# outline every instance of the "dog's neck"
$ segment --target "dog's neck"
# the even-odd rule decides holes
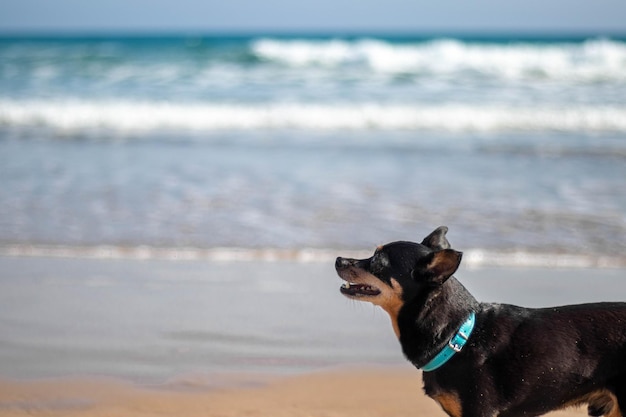
[[[443,285],[427,292],[417,299],[404,305],[398,316],[399,339],[404,353],[408,360],[412,362],[416,367],[420,368],[434,358],[455,334],[467,318],[471,311],[476,311],[478,307],[478,302],[465,288],[462,284],[452,276]]]

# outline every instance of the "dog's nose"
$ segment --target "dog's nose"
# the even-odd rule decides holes
[[[349,260],[341,257],[337,257],[335,264],[335,267],[338,269],[344,268],[348,266],[349,264]]]

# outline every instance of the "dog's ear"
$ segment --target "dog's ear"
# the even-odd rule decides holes
[[[441,226],[436,229],[423,240],[421,244],[431,249],[435,250],[448,249],[451,247],[448,241],[445,236],[448,231],[448,227],[444,226]]]
[[[412,272],[412,277],[417,280],[421,280],[434,285],[441,285],[456,272],[460,264],[462,257],[462,253],[451,249],[445,249],[436,251],[421,259],[416,268]]]

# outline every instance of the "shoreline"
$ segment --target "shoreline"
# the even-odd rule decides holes
[[[167,247],[147,245],[124,246],[112,245],[13,244],[0,244],[0,257],[85,259],[102,260],[151,260],[184,261],[239,262],[275,262],[290,261],[306,263],[334,262],[338,253],[345,257],[364,258],[371,256],[372,249],[359,249],[285,248],[214,247],[210,248],[192,247]],[[523,249],[498,251],[480,248],[472,248],[463,251],[464,255],[463,262],[467,268],[598,268],[619,269],[626,268],[626,256],[599,254],[594,253],[584,254],[562,251],[548,252]]]
[[[250,373],[288,375],[362,364],[396,366],[405,362],[387,314],[373,305],[348,300],[338,292],[342,282],[334,270],[334,262],[267,261],[221,262],[207,260],[103,259],[0,256],[0,378],[35,378],[74,375],[103,375],[139,381],[163,381],[177,375],[194,374]],[[463,264],[455,276],[479,301],[504,303],[532,307],[542,307],[605,301],[623,301],[626,293],[625,269],[595,268],[473,268]]]
[[[32,415],[97,417],[111,415],[120,417],[160,415],[169,416],[237,417],[242,416],[267,417],[300,417],[321,416],[344,417],[387,417],[391,415],[396,417],[447,416],[436,403],[422,393],[421,374],[413,369],[366,367],[341,369],[260,380],[239,376],[245,385],[216,388],[201,382],[190,380],[168,385],[154,386],[142,386],[125,381],[99,378],[66,378],[21,382],[0,380],[0,416],[5,417]],[[547,414],[554,417],[568,417],[587,416],[583,408],[572,408]]]
[[[395,417],[446,416],[436,403],[423,394],[420,374],[404,358],[385,312],[369,305],[348,300],[339,294],[340,281],[331,262],[304,262],[295,260],[230,262],[188,259],[183,262],[161,259],[106,259],[0,256],[0,417],[35,415],[58,417],[152,416],[219,417]],[[477,299],[536,307],[599,301],[622,301],[626,293],[625,268],[473,268],[463,265],[455,275]],[[563,417],[585,416],[583,408],[550,414]]]

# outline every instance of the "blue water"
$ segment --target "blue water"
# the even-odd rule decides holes
[[[626,241],[626,38],[486,38],[353,36],[347,37],[258,36],[194,37],[0,38],[0,245],[119,246],[277,248],[369,248],[392,239],[419,239],[441,223],[450,226],[450,239],[456,248],[623,257]]]

